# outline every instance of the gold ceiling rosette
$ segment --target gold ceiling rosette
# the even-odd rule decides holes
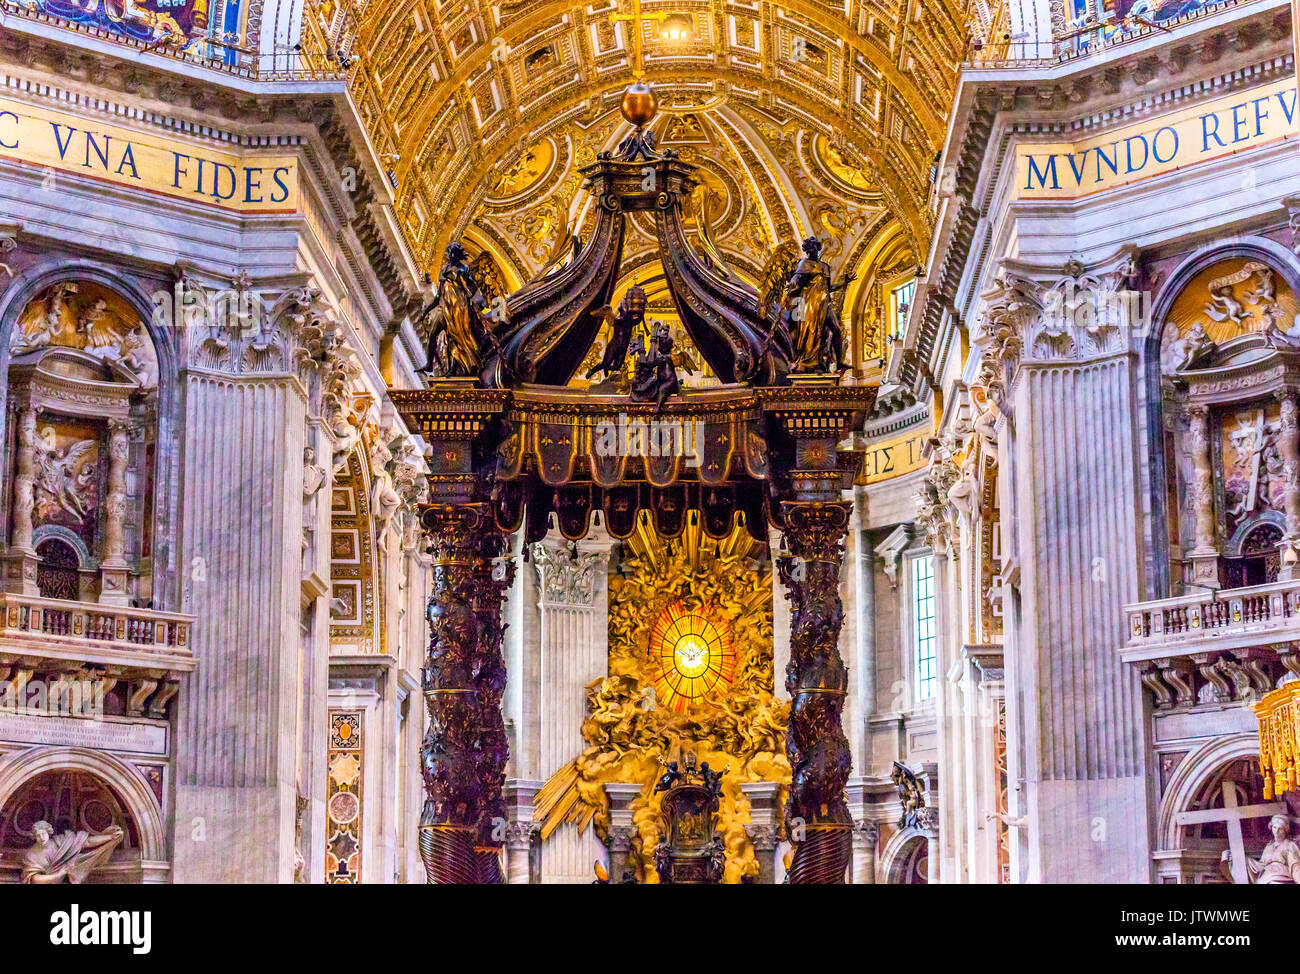
[[[549,780],[535,800],[543,840],[562,824],[593,825],[604,840],[610,824],[606,782],[642,783],[642,794],[631,805],[635,830],[628,862],[643,882],[658,883],[652,855],[665,826],[653,787],[665,764],[689,752],[717,769],[731,768],[723,779],[717,830],[723,834],[728,858],[722,882],[735,883],[759,870],[746,829],[750,810],[741,783],[770,780],[788,786],[791,771],[783,749],[790,704],[773,698],[772,574],[769,563],[757,561],[763,547],[740,528],[720,542],[708,537],[693,514],[679,540],[663,540],[644,520],[624,545],[629,555],[609,583],[609,675],[587,687],[588,717],[581,729],[588,748]]]

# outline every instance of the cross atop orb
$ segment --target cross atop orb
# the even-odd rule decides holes
[[[672,15],[666,12],[644,13],[642,7],[642,0],[632,0],[632,14],[613,14],[609,16],[610,23],[629,22],[633,45],[633,57],[632,72],[634,79],[641,79],[645,74],[643,63],[643,55],[642,22],[648,20],[661,24]]]

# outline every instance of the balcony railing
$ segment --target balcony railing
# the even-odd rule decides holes
[[[1153,658],[1176,646],[1193,646],[1211,640],[1222,646],[1225,640],[1240,645],[1300,639],[1300,579],[1266,585],[1190,595],[1126,606],[1129,636],[1124,652],[1126,659]]]
[[[1154,693],[1157,709],[1193,707],[1204,704],[1252,703],[1276,687],[1287,673],[1300,675],[1300,579],[1258,586],[1194,594],[1125,606],[1129,638],[1120,651],[1121,659],[1140,668],[1143,682]]]
[[[340,81],[346,79],[348,72],[333,53],[326,32],[315,16],[314,7],[304,19],[300,40],[291,47],[279,47],[273,53],[265,54],[242,47],[239,38],[215,35],[195,39],[195,43],[184,46],[164,40],[142,40],[92,24],[74,21],[28,6],[21,0],[0,0],[0,22],[11,17],[89,38],[108,41],[137,52],[222,72],[231,76],[260,81]]]
[[[0,655],[12,648],[25,652],[98,662],[149,664],[162,669],[192,669],[191,632],[196,617],[168,612],[52,599],[6,593],[0,595]]]
[[[1253,0],[1220,0],[1187,13],[1156,23],[1137,17],[1130,17],[1121,22],[1112,20],[1077,23],[1048,39],[1039,40],[1038,24],[1030,23],[1022,33],[1009,33],[993,37],[991,42],[969,52],[968,65],[977,68],[1043,66],[1062,63],[1083,58],[1146,38],[1172,32],[1181,26],[1232,7],[1257,1]]]

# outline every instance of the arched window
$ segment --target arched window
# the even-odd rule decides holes
[[[1225,586],[1229,588],[1266,584],[1277,580],[1280,565],[1279,546],[1283,535],[1280,528],[1270,522],[1261,522],[1249,530],[1242,542],[1239,557],[1225,559],[1224,572]]]
[[[78,555],[70,544],[60,539],[50,538],[41,542],[37,548],[38,561],[37,574],[37,583],[41,597],[73,601],[79,598],[80,581]]]

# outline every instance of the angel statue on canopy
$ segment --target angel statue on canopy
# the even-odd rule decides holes
[[[780,299],[779,313],[790,336],[793,354],[791,373],[827,373],[833,364],[838,371],[844,368],[843,339],[839,319],[839,303],[835,298],[856,276],[850,275],[834,283],[829,265],[820,258],[823,245],[817,237],[810,237],[803,242],[804,257],[796,264]]]
[[[496,328],[504,323],[504,299],[496,302],[488,292],[494,289],[486,282],[480,258],[471,264],[462,243],[453,240],[446,248],[436,294],[420,315],[427,324],[427,362],[421,372],[446,377],[478,376],[484,368],[484,355],[490,348],[500,351]]]

